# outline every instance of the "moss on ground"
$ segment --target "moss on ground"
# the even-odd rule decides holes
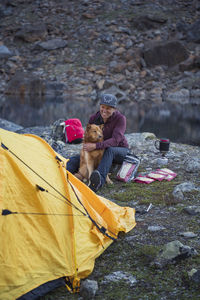
[[[167,205],[172,202],[173,202],[172,195],[173,190],[176,185],[180,183],[178,177],[176,180],[176,178],[172,181],[168,181],[164,180],[161,182],[156,181],[150,184],[142,184],[134,182],[128,183],[118,183],[118,187],[117,191],[113,192],[113,188],[111,185],[107,186],[105,186],[102,190],[102,192],[108,196],[109,196],[110,192],[112,192],[112,198],[114,198],[118,204],[122,204],[125,202],[136,201],[140,203],[138,204],[145,204],[152,203],[156,204]]]

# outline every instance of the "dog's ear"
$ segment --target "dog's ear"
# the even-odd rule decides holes
[[[91,124],[88,123],[86,127],[86,130],[89,130],[91,128]]]
[[[104,127],[104,124],[102,124],[98,126],[101,128],[102,131]]]

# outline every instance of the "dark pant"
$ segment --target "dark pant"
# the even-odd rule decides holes
[[[112,165],[112,163],[122,164],[123,161],[128,152],[128,148],[120,147],[110,147],[106,149],[105,150],[105,151],[101,161],[97,169],[99,172],[101,176],[101,185],[103,185],[105,183],[106,177],[109,172]],[[69,161],[67,163],[67,170],[71,172],[73,174],[77,172],[78,172],[79,167],[80,163],[80,155],[76,155],[72,157],[71,157]]]

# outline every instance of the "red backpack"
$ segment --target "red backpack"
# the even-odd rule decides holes
[[[83,129],[81,121],[78,119],[69,119],[64,122],[65,123],[64,127],[65,126],[64,130],[65,134],[66,143],[76,143],[74,144],[80,143],[82,142],[84,133],[84,129]]]

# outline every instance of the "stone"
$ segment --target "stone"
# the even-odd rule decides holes
[[[175,202],[180,202],[184,200],[184,195],[182,191],[180,190],[174,189],[172,193],[173,199],[174,197]]]
[[[165,227],[161,226],[148,226],[148,230],[152,232],[161,231],[165,229]]]
[[[113,42],[113,38],[112,35],[108,34],[102,34],[98,37],[100,38],[102,42],[110,44]]]
[[[200,270],[195,270],[192,275],[191,277],[192,281],[198,284],[200,284]]]
[[[131,31],[128,27],[124,27],[120,26],[116,29],[116,32],[120,32],[125,33],[129,35],[131,35]]]
[[[161,43],[154,43],[153,46],[149,46],[149,47],[146,46],[143,52],[144,59],[148,67],[152,67],[158,65],[165,65],[169,67],[175,66],[176,65],[185,60],[189,57],[188,52],[184,46],[183,44],[178,41],[169,41],[171,42]]]
[[[38,46],[45,50],[53,50],[66,47],[67,46],[67,42],[64,40],[60,38],[54,38],[56,39],[52,39],[45,42],[38,43]]]
[[[94,19],[95,17],[95,15],[91,13],[83,13],[82,16],[87,19]]]
[[[166,166],[168,163],[168,159],[164,157],[165,158],[158,158],[157,160],[157,164],[160,166]]]
[[[190,93],[188,89],[181,89],[181,90],[173,92],[169,92],[166,98],[167,101],[174,103],[186,104],[190,102]]]
[[[105,82],[105,80],[103,79],[99,80],[97,80],[96,84],[99,90],[102,90],[104,86]]]
[[[107,72],[107,67],[105,66],[100,66],[100,65],[96,68],[95,68],[94,72],[99,75],[105,76]]]
[[[173,263],[179,259],[182,259],[197,255],[198,254],[196,250],[195,249],[188,246],[182,244],[180,241],[176,240],[168,243],[164,245],[163,250],[159,253],[154,262],[154,263],[157,267],[161,268],[165,266],[170,263]]]
[[[15,35],[15,40],[20,39],[26,42],[28,42],[32,43],[45,38],[47,35],[47,31],[46,27],[44,23],[39,23],[41,24],[28,24],[23,26]]]
[[[185,192],[191,192],[197,190],[197,189],[194,183],[192,182],[185,182],[183,183],[182,183],[178,185],[174,188],[174,191],[180,191],[184,193]]]
[[[182,210],[184,211],[190,215],[194,216],[195,215],[200,214],[200,206],[188,206],[190,207],[186,207]]]
[[[0,128],[10,131],[11,131],[15,132],[21,129],[22,129],[24,128],[20,125],[18,125],[10,121],[6,120],[0,118]]]
[[[185,72],[183,71],[188,71],[193,70],[196,66],[195,59],[194,55],[193,57],[189,57],[188,59],[183,62],[179,64],[179,67],[180,71]]]
[[[152,140],[156,138],[155,134],[154,133],[144,132],[143,131],[142,136],[143,136],[145,140]]]
[[[198,20],[195,22],[187,28],[187,31],[186,35],[187,41],[192,42],[200,43],[200,20]]]
[[[112,273],[108,275],[107,274],[104,278],[104,281],[105,283],[110,282],[118,282],[122,280],[123,280],[129,284],[130,286],[134,286],[137,281],[136,278],[127,272],[119,271],[117,271]]]
[[[131,22],[132,26],[133,26],[139,30],[143,31],[146,30],[159,28],[162,24],[166,23],[167,19],[168,18],[164,18],[157,16],[159,15],[144,15],[142,16],[136,17],[131,20]]]
[[[97,281],[93,280],[85,279],[87,280],[83,280],[81,283],[80,289],[80,293],[84,300],[90,300],[94,299],[96,293],[98,289],[98,285]]]
[[[12,53],[5,45],[0,45],[0,59],[4,58],[8,58],[14,55]]]
[[[61,95],[63,91],[65,85],[61,83],[57,82],[53,82],[45,81],[30,73],[17,72],[10,81],[8,85],[7,84],[6,94],[9,95],[14,95],[20,99],[26,99],[32,102],[37,102],[38,100],[38,103],[44,99],[44,97],[51,98],[55,101],[57,97]],[[37,95],[37,98],[34,96]]]
[[[117,48],[114,53],[117,55],[121,55],[122,54],[126,51],[125,48],[121,47],[119,48]]]
[[[192,159],[187,161],[186,164],[186,171],[190,173],[195,173],[200,171],[200,159],[198,158],[195,159],[195,158]]]
[[[180,236],[182,236],[186,238],[193,238],[198,237],[196,236],[198,235],[193,232],[182,232],[181,231]]]
[[[127,63],[119,63],[115,61],[114,61],[110,63],[110,68],[111,72],[118,73],[120,73],[124,71],[127,65],[125,64]]]

